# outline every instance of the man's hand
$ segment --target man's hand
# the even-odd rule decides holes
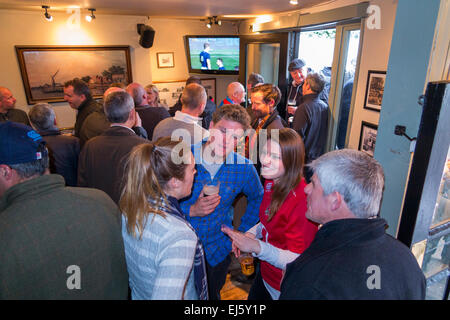
[[[214,211],[217,206],[219,205],[221,197],[217,194],[215,195],[205,196],[202,190],[199,196],[199,197],[195,203],[190,207],[190,217],[202,217],[206,216]]]
[[[134,126],[138,127],[142,127],[142,121],[140,117],[138,112],[136,110],[135,114],[136,114],[135,122]]]

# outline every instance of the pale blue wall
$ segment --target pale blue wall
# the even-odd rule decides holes
[[[381,216],[386,219],[389,225],[388,233],[395,236],[397,231],[410,160],[409,141],[404,137],[394,135],[394,129],[396,125],[406,126],[406,133],[411,137],[416,137],[418,130],[421,114],[421,107],[417,104],[418,96],[424,93],[427,71],[432,45],[437,17],[441,0],[398,0],[395,23],[389,58],[385,88],[380,116],[376,146],[374,156],[383,165],[386,180],[381,212]]]

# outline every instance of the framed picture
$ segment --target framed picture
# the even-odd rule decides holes
[[[93,98],[100,98],[108,87],[113,83],[119,83],[125,86],[132,82],[130,51],[129,46],[15,46],[28,104],[40,102],[64,102],[64,83],[75,78],[79,78],[87,82]]]
[[[364,108],[380,112],[381,108],[386,76],[386,71],[378,71],[368,70],[368,76],[366,88],[365,101]]]
[[[185,86],[186,80],[176,80],[172,81],[154,81],[153,84],[155,84],[158,89],[161,104],[171,107],[177,102]]]
[[[174,53],[172,52],[164,52],[160,53],[157,53],[157,62],[158,68],[173,68],[174,66]]]
[[[362,121],[361,127],[361,131],[360,136],[359,145],[358,149],[368,154],[373,157],[376,142],[377,132],[377,125],[372,124],[364,121]]]
[[[208,98],[210,98],[213,102],[217,104],[216,99],[216,79],[214,78],[209,78],[205,79],[201,79],[201,83],[204,87],[207,93]]]

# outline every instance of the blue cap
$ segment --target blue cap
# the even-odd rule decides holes
[[[40,145],[45,144],[45,142],[40,135],[29,126],[19,123],[9,121],[7,122],[0,123],[0,164],[12,165],[30,162],[41,159],[44,155],[38,149]]]

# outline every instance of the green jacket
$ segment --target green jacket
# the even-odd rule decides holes
[[[17,184],[6,191],[0,199],[0,299],[126,299],[128,292],[128,279],[120,221],[120,211],[113,201],[102,191],[94,189],[65,187],[64,180],[61,176],[52,174],[42,176]]]

